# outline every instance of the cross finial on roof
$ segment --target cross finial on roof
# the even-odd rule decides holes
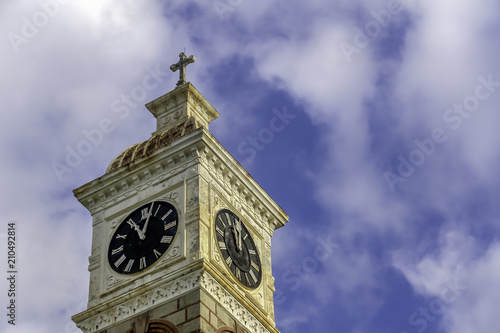
[[[180,71],[179,76],[179,80],[176,85],[179,86],[185,83],[186,83],[186,73],[185,71],[188,64],[195,62],[196,58],[192,55],[188,57],[186,55],[183,51],[179,55],[180,60],[179,61],[179,62],[170,66],[170,69],[174,72],[178,70]]]

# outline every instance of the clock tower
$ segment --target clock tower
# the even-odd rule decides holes
[[[289,217],[230,154],[221,145],[208,130],[209,123],[220,115],[185,78],[186,65],[196,60],[181,53],[179,62],[171,66],[172,71],[179,70],[180,78],[175,89],[147,104],[147,108],[157,120],[156,130],[149,139],[125,149],[109,165],[104,175],[74,190],[75,197],[89,210],[92,217],[92,246],[89,260],[90,284],[87,310],[72,317],[83,333],[125,333],[170,332],[189,333],[193,332],[216,333],[276,333],[273,305],[274,280],[271,268],[271,237],[276,229],[285,225]]]

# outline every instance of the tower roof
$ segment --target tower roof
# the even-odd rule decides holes
[[[205,127],[208,131],[208,126],[211,121],[217,118],[220,115],[191,83],[187,82],[177,87],[173,90],[162,96],[146,104],[147,109],[154,115],[157,120],[157,127],[151,138],[143,142],[134,145],[121,152],[110,164],[105,173],[111,172],[131,162],[148,156],[159,148],[167,146],[173,141],[201,127]]]

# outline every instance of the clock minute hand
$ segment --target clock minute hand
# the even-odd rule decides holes
[[[150,217],[152,215],[152,211],[154,203],[155,202],[152,202],[150,210],[147,216],[146,221],[144,225],[142,230],[140,230],[139,238],[142,240],[146,239],[145,238],[145,235],[147,228]]]

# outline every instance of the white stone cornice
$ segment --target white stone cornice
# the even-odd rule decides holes
[[[203,132],[199,129],[182,137],[174,142],[171,146],[160,149],[143,160],[131,162],[132,166],[125,166],[119,169],[104,175],[74,190],[74,193],[78,200],[93,214],[106,207],[116,202],[132,195],[143,188],[181,172],[198,163],[199,157],[197,150],[197,145]],[[176,149],[172,149],[174,145]]]
[[[267,229],[271,234],[276,229],[284,225],[288,220],[288,216],[279,206],[213,136],[213,135],[204,128],[200,128],[174,141],[171,146],[160,149],[147,158],[133,163],[131,167],[123,167],[105,175],[73,191],[80,202],[90,210],[93,214],[123,197],[130,196],[143,187],[182,171],[192,165],[200,162],[206,166],[215,178],[224,183],[239,202],[245,205],[268,225]]]
[[[180,277],[122,302],[111,307],[107,307],[104,305],[98,307],[104,309],[92,315],[93,308],[72,317],[79,328],[85,333],[93,333],[102,331],[131,318],[141,313],[163,304],[190,291],[200,287],[200,278],[203,272],[199,270],[187,274]]]
[[[200,288],[208,293],[212,298],[218,302],[237,320],[250,332],[257,333],[272,333],[260,321],[206,271],[202,270],[198,270],[180,277],[122,302],[111,307],[99,306],[104,309],[94,314],[90,314],[93,310],[91,309],[72,317],[81,330],[85,333],[95,333],[108,329],[141,313],[152,309],[193,290]]]

